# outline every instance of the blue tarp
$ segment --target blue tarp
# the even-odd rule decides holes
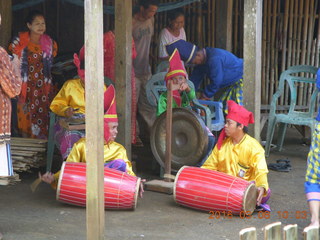
[[[166,11],[185,6],[194,2],[198,2],[201,0],[181,0],[176,2],[164,3],[160,4],[157,12],[161,12]],[[15,11],[34,6],[43,2],[47,0],[30,0],[23,3],[17,4],[12,7],[12,10]],[[62,0],[62,2],[66,2],[82,7],[84,6],[84,0]],[[104,6],[103,9],[104,13],[109,14],[114,14],[114,7],[112,6]]]

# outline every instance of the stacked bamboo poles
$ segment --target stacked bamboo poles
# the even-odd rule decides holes
[[[11,138],[11,152],[14,172],[21,172],[28,171],[32,168],[38,168],[45,165],[45,157],[44,155],[46,151],[47,140],[36,139],[26,138]]]
[[[27,138],[11,138],[10,144],[11,148],[11,155],[14,173],[14,175],[9,177],[0,177],[0,185],[5,185],[14,184],[17,182],[21,181],[17,172],[23,172],[30,171],[31,168],[38,168],[45,165],[45,157],[44,155],[46,151],[47,140],[43,140]]]

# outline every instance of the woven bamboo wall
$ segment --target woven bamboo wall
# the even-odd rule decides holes
[[[261,96],[262,104],[269,104],[272,96],[277,88],[279,76],[283,70],[293,65],[304,64],[319,66],[320,42],[320,26],[319,22],[320,8],[319,4],[320,0],[263,0],[262,61],[262,89]],[[46,13],[49,34],[58,41],[60,52],[76,52],[83,45],[83,8],[67,3],[63,3],[59,1],[47,1],[34,7]],[[188,42],[190,41],[200,46],[208,46],[215,47],[215,39],[219,38],[219,32],[215,31],[217,24],[215,17],[218,10],[216,6],[218,0],[201,0],[201,2],[196,2],[183,7],[186,17],[185,28]],[[243,8],[244,0],[233,0],[232,28],[232,52],[239,57],[243,57]],[[152,56],[151,61],[153,71],[159,62],[158,57],[158,36],[162,28],[166,27],[167,21],[167,12],[162,12],[156,14],[155,23],[155,32],[151,52]],[[30,9],[25,9],[14,13],[13,18],[13,32],[14,34],[22,30],[24,18]],[[301,85],[299,89],[298,105],[305,105],[311,91],[310,87]],[[104,31],[114,30],[114,15],[104,14]],[[290,96],[287,89],[286,94],[281,100],[281,104],[287,104]],[[103,3],[109,6],[114,6],[114,0],[104,0]],[[161,3],[172,2],[176,0],[160,0]],[[23,0],[13,0],[13,4],[19,3]],[[137,0],[133,0],[133,5],[137,3]],[[73,8],[71,13],[69,8]]]
[[[308,65],[319,66],[320,42],[320,34],[319,15],[320,11],[319,4],[319,0],[307,0],[303,1],[297,0],[275,0],[271,1],[264,1],[263,12],[263,25],[262,48],[262,90],[261,95],[262,104],[268,104],[277,88],[280,73],[292,65]],[[312,89],[307,84],[299,86],[297,104],[306,106]],[[289,94],[289,89],[286,87],[286,93],[280,101],[280,104],[288,104]]]

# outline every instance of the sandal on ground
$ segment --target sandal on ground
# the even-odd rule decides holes
[[[268,169],[281,172],[289,172],[291,169],[291,165],[286,163],[272,163],[268,164]]]

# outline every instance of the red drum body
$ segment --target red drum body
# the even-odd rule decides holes
[[[196,209],[207,211],[230,211],[235,214],[239,214],[243,211],[248,211],[248,213],[252,213],[256,207],[257,190],[254,184],[245,180],[219,172],[201,168],[184,166],[180,169],[175,179],[174,186],[174,199],[178,204]]]
[[[140,183],[140,178],[138,178],[117,170],[104,167],[104,191],[105,209],[136,209],[137,201]],[[57,190],[57,194],[56,196],[57,200],[66,203],[79,206],[86,206],[86,164],[84,163],[64,162],[61,169]]]

